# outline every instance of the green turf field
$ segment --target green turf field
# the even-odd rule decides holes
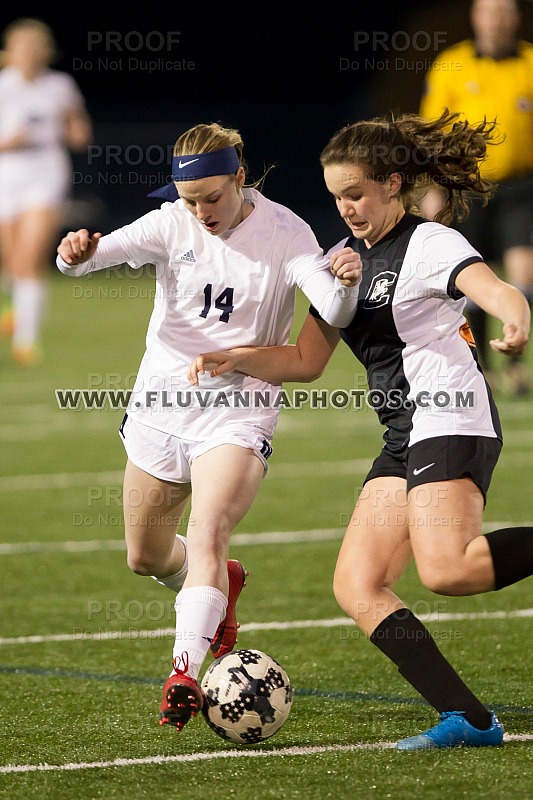
[[[368,465],[379,450],[381,433],[373,411],[283,410],[268,474],[252,510],[235,533],[231,554],[246,565],[251,575],[239,602],[240,646],[264,650],[282,663],[293,682],[295,697],[290,717],[280,732],[265,743],[248,747],[233,746],[216,737],[200,717],[179,733],[158,725],[158,709],[172,654],[173,593],[128,571],[122,542],[121,479],[125,456],[117,431],[123,412],[119,409],[59,410],[54,390],[70,388],[130,388],[144,348],[144,338],[152,303],[152,279],[99,274],[78,280],[53,273],[44,342],[47,360],[29,371],[11,365],[6,341],[0,348],[1,530],[0,551],[2,607],[0,635],[1,726],[0,731],[0,798],[49,800],[209,798],[338,798],[518,798],[533,797],[533,703],[530,647],[533,631],[533,579],[495,593],[467,598],[440,598],[422,587],[413,568],[402,579],[398,591],[434,632],[443,650],[483,701],[498,711],[509,738],[502,749],[398,754],[390,745],[433,724],[437,718],[383,656],[344,617],[332,596],[331,581],[340,539]],[[490,491],[485,520],[487,529],[503,522],[533,524],[530,487],[533,479],[531,402],[501,398],[500,403],[506,442]],[[324,376],[313,387],[351,387],[361,374],[346,347],[340,345]],[[299,296],[296,329],[308,304]]]

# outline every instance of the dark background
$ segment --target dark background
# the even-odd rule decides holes
[[[131,6],[100,3],[71,4],[68,13],[53,6],[23,2],[0,12],[0,27],[22,16],[39,17],[53,27],[61,54],[54,67],[71,73],[82,90],[94,124],[95,140],[89,154],[73,156],[73,198],[68,217],[68,227],[88,226],[106,232],[158,206],[158,201],[146,197],[151,179],[165,184],[169,175],[171,146],[179,134],[195,123],[216,121],[242,131],[250,180],[259,179],[268,165],[277,164],[267,177],[263,191],[272,199],[289,206],[310,222],[325,249],[338,240],[346,231],[323,184],[318,154],[329,138],[340,126],[371,116],[417,110],[426,70],[438,51],[470,35],[469,0],[436,0],[393,2],[294,4],[177,3]],[[533,3],[524,5],[523,37],[533,39]]]

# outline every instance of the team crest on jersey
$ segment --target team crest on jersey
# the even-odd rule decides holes
[[[385,271],[379,273],[373,278],[367,294],[364,301],[363,306],[366,309],[372,309],[381,307],[387,304],[391,299],[394,284],[398,276],[395,272]]]

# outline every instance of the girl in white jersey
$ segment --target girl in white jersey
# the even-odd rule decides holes
[[[3,31],[2,69],[0,73],[0,264],[5,300],[0,319],[0,332],[11,340],[13,359],[23,366],[34,365],[42,356],[39,340],[42,326],[47,290],[47,274],[61,227],[63,207],[71,187],[71,165],[69,149],[83,151],[92,139],[92,127],[79,86],[69,74],[48,67],[55,59],[55,41],[50,27],[38,19],[17,19]]]
[[[363,268],[357,311],[350,324],[339,331],[328,326],[313,307],[294,346],[278,348],[243,348],[223,353],[205,353],[190,363],[189,377],[195,386],[204,374],[220,375],[233,368],[272,382],[313,380],[320,375],[341,338],[367,369],[369,395],[385,428],[383,448],[368,473],[341,548],[334,577],[334,592],[341,607],[380,650],[395,663],[403,677],[442,715],[437,726],[399,742],[398,750],[415,750],[463,745],[492,747],[503,742],[503,725],[478,700],[439,651],[430,633],[392,590],[413,556],[422,582],[433,591],[445,595],[470,595],[502,588],[533,574],[533,527],[504,529],[480,535],[487,489],[503,443],[500,424],[491,393],[477,361],[476,350],[463,311],[468,297],[503,323],[503,338],[494,340],[491,347],[507,355],[522,353],[529,337],[530,308],[523,294],[497,277],[461,234],[439,222],[431,222],[413,213],[413,190],[430,179],[443,188],[447,197],[442,220],[467,212],[469,195],[491,196],[492,186],[480,178],[478,166],[492,140],[492,124],[470,125],[447,113],[431,124],[409,114],[394,120],[378,119],[347,126],[334,135],[321,154],[324,179],[351,234],[339,244],[351,247],[362,256]]]
[[[204,702],[196,679],[209,648],[216,657],[232,649],[236,640],[235,603],[244,583],[245,571],[239,561],[227,560],[230,534],[251,506],[265,474],[277,417],[276,388],[268,382],[237,374],[209,380],[200,393],[191,393],[187,375],[189,361],[206,346],[236,347],[244,338],[258,345],[286,345],[293,317],[296,288],[300,288],[330,325],[347,325],[355,310],[361,258],[350,248],[342,248],[326,258],[309,226],[289,209],[270,200],[253,188],[246,188],[242,138],[238,131],[213,124],[194,126],[177,140],[172,161],[172,183],[152,194],[168,200],[160,208],[107,235],[80,230],[68,233],[58,247],[57,265],[66,275],[81,275],[127,262],[133,269],[154,263],[156,271],[155,303],[146,338],[146,349],[120,432],[128,455],[124,484],[124,506],[128,564],[137,574],[151,576],[177,593],[173,671],[164,685],[159,722],[181,729]],[[176,536],[176,528],[191,500],[187,537]]]

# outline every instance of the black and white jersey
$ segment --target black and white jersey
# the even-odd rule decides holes
[[[407,213],[390,232],[369,249],[364,241],[351,236],[336,244],[330,252],[349,245],[362,256],[363,270],[356,313],[349,325],[340,331],[342,338],[366,369],[370,401],[386,431],[383,438],[391,452],[398,452],[406,446],[428,438],[445,435],[468,435],[501,438],[501,427],[491,393],[477,361],[476,350],[467,321],[463,314],[467,298],[455,287],[455,279],[461,270],[484,259],[461,234],[450,228]],[[311,307],[311,313],[320,316],[315,308]]]

